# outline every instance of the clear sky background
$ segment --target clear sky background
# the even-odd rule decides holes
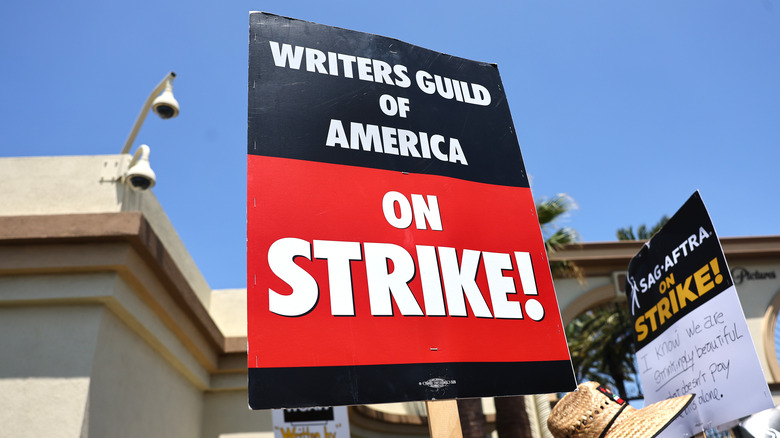
[[[720,237],[780,234],[780,182],[780,0],[626,0],[400,1],[147,1],[74,1],[8,1],[2,6],[0,38],[0,156],[91,155],[118,154],[146,97],[169,70],[177,73],[173,91],[181,106],[180,117],[165,122],[150,113],[134,145],[149,144],[158,185],[152,189],[212,288],[245,287],[247,64],[249,11],[257,10],[395,38],[439,52],[498,64],[536,199],[567,192],[579,206],[562,224],[577,229],[585,242],[614,240],[617,228],[655,223],[663,214],[672,215],[695,190],[700,190]]]

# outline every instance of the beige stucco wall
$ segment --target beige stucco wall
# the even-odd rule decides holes
[[[92,359],[94,355],[102,311],[99,306],[89,305],[64,307],[53,305],[0,307],[0,395],[0,423],[3,431],[0,436],[15,437],[79,437],[84,426],[87,409]]]
[[[99,326],[99,333],[90,376],[88,429],[89,436],[122,438],[161,436],[173,438],[199,437],[201,426],[201,415],[203,411],[202,392],[166,361],[146,342],[115,316],[111,311],[104,310]]]
[[[217,325],[225,336],[232,337],[247,337],[247,302],[246,289],[225,289],[223,290],[214,290],[211,295],[209,312]]]
[[[779,377],[771,372],[772,367],[778,368],[778,359],[773,353],[774,327],[766,327],[767,310],[773,300],[780,290],[780,278],[775,279],[764,279],[746,280],[741,284],[735,285],[761,365],[764,374],[768,382],[778,382]],[[742,267],[749,271],[774,272],[780,277],[780,263],[770,263],[760,260],[747,260],[729,264],[729,268]],[[773,391],[773,398],[776,405],[780,403],[780,391]]]
[[[613,287],[613,281],[611,276],[595,276],[588,277],[583,280],[571,279],[556,279],[554,282],[559,309],[563,315],[563,322],[565,326],[578,312],[571,309],[579,310],[584,306],[591,307],[599,302],[587,299],[585,303],[582,302],[583,295],[608,288],[610,289],[607,293],[597,294],[602,299],[620,299]],[[570,312],[563,312],[568,309]]]
[[[131,155],[117,155],[0,158],[0,216],[54,215],[61,214],[110,213],[126,211],[141,211],[162,241],[200,300],[208,307],[211,290],[151,189],[144,192],[133,191],[117,180],[130,163]]]
[[[252,411],[248,408],[248,397],[246,387],[241,390],[227,391],[210,391],[205,394],[204,401],[202,438],[273,438],[273,428],[270,410]]]
[[[273,438],[273,427],[270,410],[251,411],[248,406],[246,359],[244,354],[241,365],[243,369],[241,373],[228,376],[220,375],[213,376],[212,381],[213,390],[207,391],[204,396],[203,425],[202,438]],[[229,337],[245,338],[247,334],[247,304],[246,289],[212,290],[209,312],[222,333]]]
[[[107,272],[44,274],[34,272],[0,276],[0,423],[0,436],[27,437],[77,437],[96,436],[131,437],[144,436],[199,437],[202,429],[203,389],[210,383],[210,375],[182,342],[137,293],[119,274]],[[45,266],[48,260],[29,248],[19,247],[16,259],[20,265],[29,256]],[[9,267],[4,261],[8,256],[9,248],[0,249],[0,269]],[[56,259],[56,251],[50,251],[50,259]],[[77,262],[76,254],[70,254],[72,261]],[[151,278],[140,282],[155,283]]]
[[[245,361],[238,352],[225,355],[224,335],[209,317],[211,290],[152,192],[134,192],[116,180],[129,161],[130,156],[108,155],[104,156],[0,158],[0,219],[6,219],[0,244],[0,412],[0,436],[28,437],[145,436],[197,437],[216,436],[230,430],[245,433],[270,432],[270,413],[252,413],[247,406]],[[247,307],[223,302],[227,325],[223,327],[226,334],[240,336]],[[22,232],[12,229],[36,221],[24,218],[45,218]],[[123,212],[141,212],[141,221],[123,216]],[[133,237],[133,233],[143,233],[147,223],[153,233]],[[100,221],[103,216],[112,223],[104,227]],[[236,412],[228,420],[225,412]]]
[[[121,211],[123,200],[133,205],[136,209],[140,209],[143,202],[155,202],[139,193],[124,190],[125,187],[110,181],[119,175],[119,155],[105,156],[30,157],[5,158],[0,159],[0,192],[4,201],[0,204],[0,215],[13,216],[76,213],[89,213]]]

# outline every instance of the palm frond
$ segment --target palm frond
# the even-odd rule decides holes
[[[586,311],[568,324],[565,329],[575,373],[579,380],[594,380],[620,389],[621,393],[625,392],[625,382],[634,382],[637,371],[635,359],[636,343],[632,334],[627,305],[623,303],[613,303]]]
[[[666,215],[663,215],[659,221],[651,228],[648,228],[644,223],[638,226],[635,234],[631,226],[618,229],[616,233],[617,240],[649,240],[655,234],[667,223],[670,218]]]
[[[544,198],[539,201],[536,206],[539,222],[543,230],[550,226],[568,212],[577,208],[576,204],[572,198],[566,194],[558,194],[548,199]]]
[[[579,240],[579,236],[575,229],[567,227],[561,227],[545,239],[545,248],[548,253],[557,251],[561,249],[566,245],[578,242]]]

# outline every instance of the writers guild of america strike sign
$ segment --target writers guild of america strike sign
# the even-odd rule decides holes
[[[255,409],[319,406],[558,392],[574,389],[575,383],[534,203],[497,66],[449,56],[391,39],[262,13],[250,13],[247,242],[248,248],[248,357],[250,406]]]

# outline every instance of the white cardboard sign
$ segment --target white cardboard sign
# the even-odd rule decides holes
[[[348,414],[346,405],[335,407],[321,407],[286,409],[272,409],[272,417],[274,429],[274,438],[350,438]]]

